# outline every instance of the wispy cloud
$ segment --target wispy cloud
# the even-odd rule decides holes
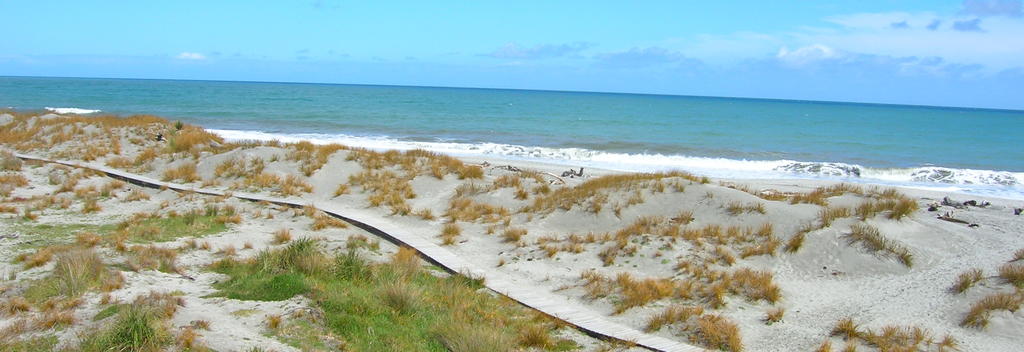
[[[620,68],[646,68],[659,66],[669,64],[685,62],[698,63],[698,61],[688,58],[681,53],[660,47],[651,47],[641,48],[635,47],[625,51],[613,52],[599,54],[594,57],[600,66]]]
[[[483,55],[496,58],[507,59],[523,59],[528,60],[553,58],[566,56],[576,54],[593,46],[593,43],[581,42],[572,42],[574,43],[554,44],[545,44],[529,47],[525,47],[515,43],[509,43],[494,51]]]
[[[188,60],[202,60],[206,59],[206,56],[200,53],[192,52],[182,52],[176,56],[177,59]]]
[[[952,29],[959,31],[968,32],[979,32],[983,31],[980,26],[981,22],[981,18],[975,18],[970,20],[954,21]]]
[[[1022,0],[964,0],[961,12],[964,14],[978,16],[1005,16],[1018,17],[1022,16]]]

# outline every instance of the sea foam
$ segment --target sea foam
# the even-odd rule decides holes
[[[746,160],[678,155],[618,153],[579,148],[555,148],[494,143],[458,143],[399,140],[385,136],[356,136],[340,134],[321,134],[309,133],[283,134],[254,131],[208,129],[230,141],[249,140],[278,140],[286,143],[306,140],[318,144],[334,143],[377,150],[400,150],[423,149],[455,156],[476,156],[550,163],[624,171],[643,172],[682,170],[713,177],[752,179],[772,179],[795,178],[838,180],[849,182],[875,183],[943,191],[968,193],[1024,200],[1024,173],[1014,172],[949,168],[933,166],[909,168],[874,168],[839,162],[817,162],[786,160]]]
[[[61,108],[45,107],[46,110],[54,112],[60,114],[89,114],[101,112],[101,110],[84,109],[80,108],[69,107]]]

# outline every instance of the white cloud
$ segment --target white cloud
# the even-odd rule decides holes
[[[781,47],[775,57],[784,63],[794,66],[801,66],[825,60],[833,60],[842,58],[844,54],[837,50],[828,46],[820,44],[815,44],[790,50],[786,47]]]
[[[177,59],[188,60],[202,60],[207,59],[205,58],[207,57],[200,53],[190,52],[183,52],[176,56]]]

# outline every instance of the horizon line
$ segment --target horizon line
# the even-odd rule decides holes
[[[321,82],[278,81],[244,80],[196,79],[161,78],[115,77],[44,76],[0,75],[0,78],[47,78],[80,79],[138,80],[161,81],[210,82],[241,83],[316,85],[359,86],[449,89],[473,89],[536,92],[602,94],[614,94],[694,98],[757,100],[763,101],[850,105],[871,105],[897,107],[909,107],[943,109],[978,110],[1013,112],[1024,112],[1024,109],[983,107],[930,105],[920,104],[868,102],[833,100],[794,99],[741,96],[721,96],[686,94],[652,93],[646,92],[569,90],[522,88],[451,86],[417,85],[357,83]]]

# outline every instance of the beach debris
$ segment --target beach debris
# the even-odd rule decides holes
[[[937,219],[955,223],[964,224],[968,225],[968,227],[975,228],[980,226],[975,223],[971,223],[967,221],[953,217],[951,212],[946,212],[946,213],[937,217]]]
[[[941,205],[940,204],[936,202],[933,202],[929,204],[927,210],[931,212],[937,211]]]
[[[162,133],[158,133],[155,138],[155,139],[157,142],[161,142],[165,140],[165,139]]]
[[[1024,208],[1014,208],[1014,215],[1021,215],[1022,212],[1024,212]]]
[[[19,237],[19,235],[15,233],[13,234],[0,235],[0,239],[15,239]]]
[[[578,172],[572,169],[570,169],[562,173],[561,177],[568,177],[572,178],[577,177],[582,177],[583,175],[583,168],[582,166]]]

